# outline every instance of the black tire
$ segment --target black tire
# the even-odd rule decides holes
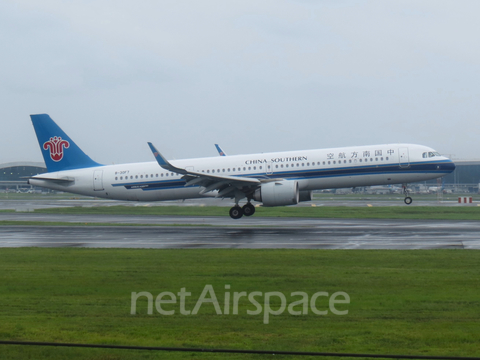
[[[250,203],[247,203],[242,207],[243,213],[246,216],[252,216],[255,212],[255,206]]]
[[[239,206],[235,206],[231,208],[229,212],[231,218],[234,219],[240,219],[243,215],[243,211],[241,207]]]
[[[406,197],[404,200],[405,204],[410,205],[413,201],[411,197]]]

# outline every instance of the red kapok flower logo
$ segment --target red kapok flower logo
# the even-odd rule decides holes
[[[56,137],[51,137],[49,141],[48,141],[43,144],[43,148],[46,150],[50,149],[50,156],[53,161],[57,162],[61,160],[62,160],[63,156],[64,153],[63,148],[69,148],[70,145],[68,141],[64,140],[60,137],[54,136]]]

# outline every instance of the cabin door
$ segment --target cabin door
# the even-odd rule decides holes
[[[405,148],[399,148],[399,166],[402,168],[406,168],[410,167],[409,160],[409,152],[407,147],[403,147]]]
[[[103,170],[95,170],[94,173],[93,179],[94,191],[100,191],[104,190],[103,183]]]

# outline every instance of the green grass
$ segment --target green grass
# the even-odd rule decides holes
[[[178,227],[176,226],[188,227],[193,226],[198,227],[209,227],[215,225],[207,224],[178,224],[174,223],[170,224],[157,224],[125,223],[114,223],[76,222],[57,222],[39,221],[5,220],[0,222],[0,226],[47,226],[68,227],[77,226],[81,227],[86,226],[92,227],[103,226],[120,226],[125,227],[148,226],[171,226]]]
[[[406,206],[396,207],[348,207],[344,206],[332,207],[283,207],[267,208],[261,207],[257,208],[254,216],[261,217],[294,217],[317,218],[349,218],[400,219],[437,219],[460,220],[480,220],[480,207],[464,206],[453,207],[433,206],[410,207]],[[79,207],[52,208],[35,210],[36,213],[81,214],[135,215],[153,215],[157,216],[166,215],[207,216],[223,216],[228,217],[228,207],[203,207],[167,206],[141,207],[117,206],[109,206],[107,207],[93,207],[89,208]]]
[[[457,250],[412,251],[286,250],[163,250],[2,248],[0,254],[0,339],[153,346],[225,348],[374,353],[467,356],[480,356],[478,337],[480,330],[479,266],[480,252]],[[270,324],[264,324],[262,315],[248,316],[245,311],[255,309],[244,297],[240,300],[239,315],[216,315],[211,304],[204,304],[197,315],[186,316],[178,313],[178,305],[165,305],[166,310],[177,309],[176,315],[147,314],[146,301],[138,300],[137,315],[130,315],[130,292],[148,291],[156,297],[161,291],[179,292],[183,286],[193,295],[187,299],[186,308],[191,310],[206,284],[212,284],[222,306],[226,283],[232,286],[230,292],[281,291],[291,303],[290,292],[303,291],[311,295],[319,291],[346,291],[352,303],[338,306],[343,310],[349,310],[348,315],[338,316],[330,313],[325,316],[312,314],[296,316],[287,313],[271,317]],[[0,357],[11,359],[164,359],[262,359],[267,357],[249,355],[221,354],[160,353],[134,351],[44,348],[0,345]],[[319,300],[318,308],[326,308],[326,300]]]

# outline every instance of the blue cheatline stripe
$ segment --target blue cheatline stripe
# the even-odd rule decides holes
[[[320,169],[313,169],[309,170],[303,169],[296,171],[275,172],[271,175],[266,175],[262,173],[243,175],[238,175],[239,179],[243,176],[262,178],[275,178],[280,177],[292,180],[313,179],[350,176],[373,175],[401,174],[424,173],[445,173],[449,169],[437,169],[438,164],[454,164],[449,160],[433,162],[421,162],[411,163],[409,168],[402,168],[397,164],[371,165],[363,166]],[[112,186],[123,186],[129,190],[140,189],[144,191],[168,189],[173,189],[184,188],[185,181],[180,179],[167,180],[112,184]]]

